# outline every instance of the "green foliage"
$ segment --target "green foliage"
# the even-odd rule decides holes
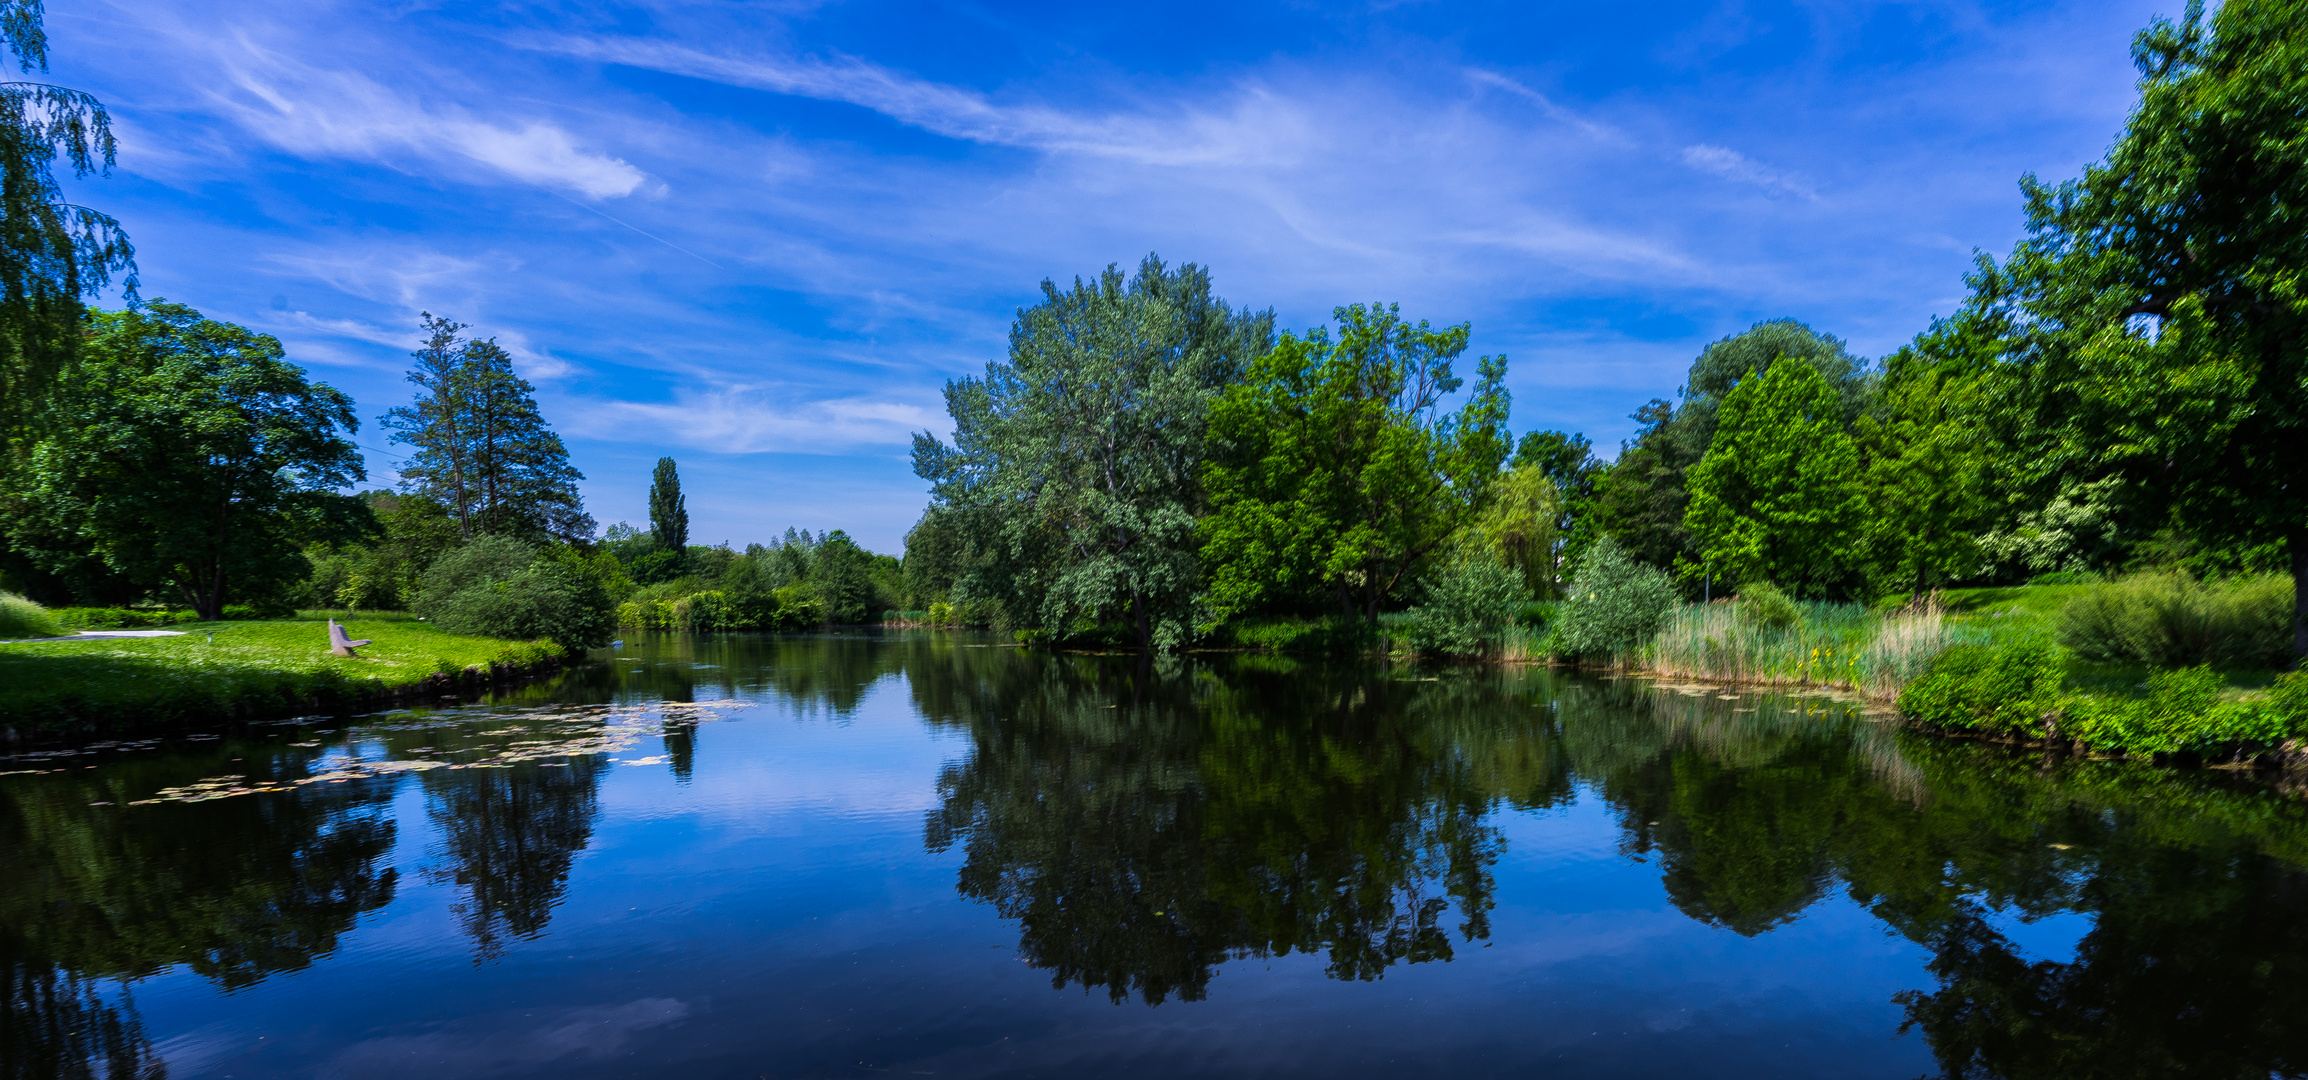
[[[277,339],[206,319],[189,307],[158,300],[138,310],[96,313],[71,376],[58,385],[32,439],[24,443],[0,502],[0,520],[12,548],[61,573],[91,557],[146,589],[168,588],[207,618],[216,618],[229,601],[278,594],[309,574],[301,548],[314,539],[349,539],[372,526],[366,505],[335,492],[364,476],[358,451],[345,436],[358,428],[350,398],[287,363]]]
[[[2293,583],[2288,576],[2260,575],[2215,583],[2199,582],[2181,573],[2148,573],[2090,587],[2061,610],[2059,630],[2061,642],[2086,659],[2174,667],[2206,663],[2233,668],[2283,667],[2289,657]]]
[[[16,639],[54,637],[64,633],[64,628],[49,609],[14,593],[0,592],[0,639]]]
[[[306,607],[357,610],[406,610],[414,600],[422,571],[444,552],[458,545],[458,526],[445,506],[424,496],[374,490],[360,495],[381,527],[381,535],[356,543],[315,542],[304,550],[313,571],[293,598]]]
[[[1403,322],[1395,306],[1337,308],[1338,338],[1319,328],[1303,338],[1287,334],[1213,408],[1211,428],[1225,450],[1203,473],[1211,494],[1211,513],[1200,523],[1212,610],[1220,617],[1333,599],[1339,610],[1375,622],[1383,604],[1416,578],[1485,504],[1508,448],[1504,358],[1483,357],[1477,381],[1458,413],[1442,412],[1443,398],[1462,387],[1451,366],[1469,342],[1466,324],[1439,330]]]
[[[1767,580],[1790,584],[1808,596],[1843,590],[1867,511],[1856,446],[1844,430],[1843,401],[1833,386],[1808,364],[1780,363],[1736,386],[1723,398],[1713,443],[1689,477],[1691,498],[1685,519],[1705,564],[1722,576],[1740,582]]]
[[[1993,508],[1987,479],[1992,441],[1980,428],[1983,390],[1978,379],[1955,376],[1931,366],[1914,350],[1903,349],[1886,362],[1879,414],[1859,418],[1855,438],[1866,459],[1867,514],[1862,545],[1863,558],[1879,591],[1903,587],[1915,593],[1972,575],[1983,562],[1978,538]]]
[[[1534,465],[1554,487],[1553,549],[1550,553],[1551,572],[1545,589],[1534,587],[1534,595],[1556,596],[1568,566],[1582,554],[1595,535],[1597,485],[1609,466],[1594,455],[1590,441],[1584,435],[1557,431],[1533,431],[1522,436],[1508,465],[1515,470]]]
[[[1422,653],[1458,656],[1482,656],[1498,654],[1528,595],[1522,574],[1488,551],[1476,549],[1447,564],[1425,588],[1422,603],[1410,609],[1413,647]]]
[[[1912,720],[1958,731],[1974,731],[1997,735],[2044,735],[2060,707],[2065,665],[2057,647],[2047,640],[2024,638],[1992,644],[1958,644],[1940,653],[1925,672],[1902,690],[1897,699],[1899,711]]]
[[[570,464],[564,444],[542,417],[533,396],[534,388],[513,371],[510,355],[492,339],[467,340],[458,336],[466,325],[422,313],[427,342],[412,354],[415,364],[406,379],[421,391],[414,403],[392,409],[381,419],[394,441],[415,448],[399,469],[404,489],[447,505],[458,523],[461,539],[487,533],[570,543],[590,540],[596,528],[574,485],[585,477]]]
[[[1663,624],[1677,600],[1673,584],[1664,571],[1636,562],[1609,536],[1597,540],[1574,570],[1569,596],[1563,604],[1555,632],[1558,647],[1567,655],[1599,659],[1630,653],[1647,643]]]
[[[1782,357],[1801,360],[1833,388],[1837,418],[1846,424],[1860,414],[1871,389],[1865,365],[1849,354],[1843,342],[1793,319],[1769,320],[1709,345],[1693,362],[1682,391],[1682,405],[1655,398],[1632,415],[1642,427],[1623,447],[1617,460],[1597,481],[1594,500],[1595,528],[1612,535],[1635,559],[1666,568],[1699,568],[1702,558],[1686,522],[1689,506],[1688,473],[1712,448],[1722,403],[1750,373],[1766,372]]]
[[[650,519],[650,535],[658,551],[672,554],[677,559],[688,551],[689,520],[675,460],[669,457],[661,457],[654,468],[648,500]]]
[[[1064,291],[1045,280],[1042,303],[1020,311],[1012,329],[1008,362],[988,364],[984,378],[950,382],[945,395],[955,427],[952,447],[924,433],[914,442],[915,471],[932,485],[932,511],[968,556],[953,565],[960,595],[996,602],[1014,621],[1060,639],[1081,627],[1128,619],[1140,647],[1176,648],[1192,636],[1201,571],[1194,524],[1204,505],[1202,476],[1212,397],[1272,342],[1271,313],[1236,312],[1211,294],[1209,272],[1189,263],[1172,272],[1150,254],[1128,282],[1115,266]],[[845,597],[827,597],[837,619],[849,613]]]
[[[1556,560],[1563,547],[1557,532],[1561,495],[1541,464],[1533,462],[1513,467],[1497,482],[1491,503],[1479,513],[1469,530],[1476,544],[1489,546],[1496,559],[1518,574],[1526,597],[1553,597],[1559,590],[1561,572]]]
[[[1785,630],[1801,622],[1801,612],[1793,600],[1775,586],[1766,581],[1742,585],[1736,605],[1738,618],[1749,625],[1776,630]]]
[[[615,626],[614,609],[599,582],[566,564],[545,556],[519,540],[503,536],[484,536],[441,557],[425,574],[416,612],[450,632],[516,639],[549,639],[567,648],[584,649],[608,644]]]
[[[60,625],[67,631],[152,628],[199,621],[198,614],[185,610],[77,607],[52,609]]]
[[[2122,478],[2126,516],[2153,526],[2180,519],[2202,541],[2222,546],[2284,542],[2297,577],[2308,573],[2308,430],[2308,231],[2301,230],[2296,210],[2308,197],[2308,23],[2294,0],[2230,0],[2206,23],[2199,3],[2178,23],[2158,20],[2136,37],[2132,55],[2142,74],[2139,104],[2104,160],[2057,187],[2024,180],[2028,236],[2001,267],[1982,259],[1962,318],[1996,341],[2024,378],[2029,454],[2062,478]],[[2295,599],[2292,649],[2308,657],[2308,597]]]
[[[0,82],[0,343],[0,441],[13,435],[38,412],[43,399],[73,355],[84,297],[96,295],[116,272],[125,274],[125,295],[133,304],[138,286],[132,246],[116,219],[66,198],[52,172],[60,157],[78,178],[110,174],[116,146],[105,107],[88,93],[34,81]],[[11,0],[5,10],[4,40],[23,71],[47,70],[46,40],[39,0]]]

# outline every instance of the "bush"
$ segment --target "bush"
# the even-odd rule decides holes
[[[1469,656],[1496,653],[1527,598],[1522,576],[1489,552],[1459,558],[1441,571],[1427,588],[1424,603],[1411,609],[1411,637],[1415,648],[1422,653]]]
[[[1741,586],[1736,606],[1739,619],[1748,625],[1777,630],[1786,630],[1801,621],[1801,613],[1795,602],[1775,586],[1767,582]]]
[[[1559,645],[1569,656],[1606,657],[1633,650],[1654,637],[1678,600],[1671,581],[1663,571],[1632,560],[1613,539],[1605,535],[1588,549],[1574,572],[1571,594],[1561,606],[1557,629]]]
[[[155,609],[70,607],[53,609],[52,614],[62,628],[69,631],[147,628],[197,621],[198,617],[195,612]]]
[[[2282,667],[2289,661],[2292,611],[2291,580],[2283,575],[2255,575],[2210,585],[2178,572],[2136,575],[2095,588],[2067,604],[2060,616],[2061,641],[2085,659],[2176,667],[2210,664],[2223,667]]]
[[[1958,645],[1945,649],[1899,695],[1896,706],[1907,718],[1949,729],[2004,734],[2045,734],[2044,721],[2060,709],[2064,666],[2058,649],[2049,641],[2021,640],[1989,645]]]
[[[598,581],[556,561],[537,558],[534,548],[508,537],[483,537],[440,557],[424,576],[416,611],[445,631],[515,639],[549,639],[565,647],[581,649],[606,645],[615,630],[615,621],[609,597]]]
[[[24,639],[62,636],[65,630],[52,613],[42,605],[13,593],[0,592],[0,639]]]

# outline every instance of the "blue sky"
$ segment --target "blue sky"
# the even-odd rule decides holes
[[[290,3],[58,1],[49,6],[53,80],[93,91],[111,106],[123,141],[117,173],[72,194],[121,218],[137,244],[145,291],[281,337],[295,360],[360,402],[373,483],[390,481],[395,450],[373,419],[409,396],[401,377],[421,309],[454,316],[509,347],[569,446],[598,519],[644,521],[648,469],[662,453],[680,460],[697,542],[767,540],[787,527],[838,528],[893,554],[926,500],[906,456],[911,431],[945,431],[941,385],[1003,355],[1009,319],[1039,285],[1155,253],[1211,267],[1221,295],[1305,329],[1348,301],[1398,301],[1410,317],[1473,324],[1475,351],[1509,356],[1515,429],[1572,428],[1613,449],[1644,399],[1671,395],[1700,346],[1761,319],[1796,316],[1879,357],[1955,307],[1972,250],[2004,251],[2019,234],[2018,176],[2068,177],[2105,151],[2133,100],[2129,36],[2178,0],[2047,3],[1877,2],[994,4],[907,3]]]

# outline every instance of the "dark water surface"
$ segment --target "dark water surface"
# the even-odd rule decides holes
[[[0,960],[8,998],[0,1076],[272,1077],[1347,1076],[2297,1076],[2308,1062],[2308,822],[2302,803],[2234,774],[2039,758],[1901,733],[1851,703],[1511,669],[1428,669],[1246,657],[1135,658],[1030,654],[966,634],[888,637],[663,637],[495,704],[321,721],[0,762]]]

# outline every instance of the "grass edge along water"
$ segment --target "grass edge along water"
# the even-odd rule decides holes
[[[326,612],[309,612],[295,619],[175,624],[181,637],[31,641],[0,644],[0,724],[28,732],[58,732],[96,724],[115,731],[214,720],[249,720],[378,703],[430,687],[449,687],[484,679],[551,670],[567,661],[570,651],[545,640],[527,642],[449,633],[413,616],[382,613],[338,613],[350,637],[374,639],[355,657],[337,657],[327,652]]]

